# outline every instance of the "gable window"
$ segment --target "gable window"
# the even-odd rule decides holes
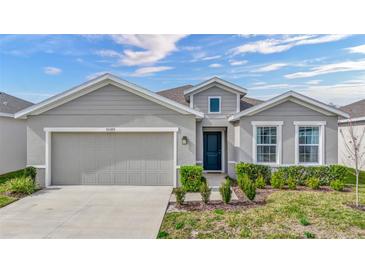
[[[213,97],[209,97],[208,99],[209,106],[209,113],[220,113],[221,111],[221,97],[217,96]]]
[[[296,129],[296,141],[296,164],[323,164],[323,145],[324,139],[323,135],[325,122],[294,122]]]
[[[283,122],[279,121],[270,121],[266,122],[260,121],[252,122],[253,128],[253,155],[254,163],[269,164],[280,164],[281,160],[281,136],[282,126]]]

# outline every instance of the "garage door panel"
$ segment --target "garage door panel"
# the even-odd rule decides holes
[[[59,133],[52,133],[52,170],[51,174],[52,178],[52,184],[94,184],[111,185],[115,184],[126,185],[172,185],[173,179],[173,133]]]

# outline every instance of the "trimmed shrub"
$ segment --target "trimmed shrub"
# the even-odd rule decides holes
[[[238,178],[237,182],[240,189],[244,192],[245,185],[248,183],[251,183],[251,181],[248,175],[247,174],[243,174]]]
[[[244,188],[244,192],[247,198],[252,201],[252,199],[253,201],[256,195],[256,187],[255,183],[254,183],[251,181],[247,182],[246,183],[246,184]]]
[[[11,193],[18,194],[29,195],[33,193],[37,190],[37,187],[34,181],[31,177],[17,177],[19,178],[14,178],[9,181],[9,190]]]
[[[180,167],[180,179],[182,187],[187,191],[195,192],[199,191],[201,184],[202,186],[202,181],[203,167],[201,166],[184,166]]]
[[[31,167],[26,167],[24,170],[24,177],[29,177],[34,181],[35,181],[37,172],[35,167],[29,166]]]
[[[306,185],[312,189],[319,189],[320,185],[320,180],[318,178],[313,177],[309,178],[306,182]]]
[[[332,181],[337,180],[344,181],[348,173],[348,169],[344,166],[338,165],[331,165],[330,167],[329,165],[330,179],[331,183]]]
[[[178,205],[182,205],[184,203],[186,191],[185,190],[183,187],[179,187],[177,188],[176,188],[174,192],[176,199],[176,204]]]
[[[263,177],[261,176],[260,176],[256,179],[255,184],[257,188],[264,189],[266,187],[266,183]]]
[[[304,185],[306,180],[306,167],[302,166],[289,166],[285,167],[281,167],[277,170],[281,172],[286,180],[291,177],[294,181],[295,180],[296,185]]]
[[[279,171],[274,172],[271,178],[271,186],[274,188],[281,189],[283,188],[285,184],[285,180],[284,175],[282,171],[278,170]]]
[[[203,203],[207,204],[209,202],[212,189],[210,188],[209,188],[208,184],[205,179],[205,181],[202,184],[200,188],[200,192]]]
[[[227,204],[231,201],[232,192],[231,187],[230,181],[228,180],[226,180],[219,188],[219,192],[220,192],[223,202]]]
[[[271,174],[271,170],[269,166],[255,164],[247,163],[241,163],[243,162],[236,164],[235,169],[237,177],[237,179],[244,174],[247,174],[251,181],[256,181],[259,176],[263,177],[266,184],[268,184],[270,181]]]
[[[339,191],[343,191],[345,185],[343,181],[341,180],[334,180],[330,183],[330,187],[334,190]]]
[[[294,190],[296,189],[297,185],[296,179],[295,181],[292,177],[289,177],[287,180],[287,184],[289,189]]]

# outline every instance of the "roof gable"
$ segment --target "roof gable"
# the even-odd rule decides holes
[[[265,110],[269,109],[282,103],[287,101],[291,101],[326,115],[333,115],[333,114],[344,117],[348,117],[348,114],[338,109],[308,97],[293,91],[288,91],[288,92],[273,98],[267,101],[257,105],[233,115],[229,119],[229,121],[234,121],[238,120],[242,117],[247,116],[252,116]]]
[[[352,118],[363,117],[365,116],[365,99],[363,99],[347,105],[340,108],[342,110],[349,113],[350,114]]]
[[[204,91],[205,90],[214,86],[218,86],[218,87],[230,92],[237,94],[239,94],[242,96],[246,95],[246,91],[248,91],[244,88],[224,80],[217,77],[214,77],[197,85],[189,89],[184,92],[184,95],[187,96]]]
[[[32,105],[34,104],[32,103],[24,100],[13,96],[8,94],[4,92],[0,92],[0,113],[4,113],[3,117],[6,114],[13,114],[23,109]]]
[[[15,118],[23,118],[30,114],[37,115],[71,101],[77,98],[110,84],[140,96],[146,99],[159,104],[183,114],[192,114],[199,118],[203,118],[204,114],[174,101],[159,95],[141,87],[119,78],[111,74],[105,74],[103,75],[57,95],[28,108],[18,112],[15,114]]]

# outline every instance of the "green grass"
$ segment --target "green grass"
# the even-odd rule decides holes
[[[286,238],[365,238],[365,212],[351,208],[347,204],[355,202],[355,195],[354,191],[342,192],[333,191],[329,192],[278,190],[269,196],[265,205],[249,209],[204,211],[178,212],[172,212],[166,214],[161,227],[163,238]],[[360,192],[360,202],[365,205],[365,187],[361,187]]]
[[[16,198],[12,197],[11,197],[0,195],[0,208],[5,206],[15,201],[16,200],[17,200]]]

